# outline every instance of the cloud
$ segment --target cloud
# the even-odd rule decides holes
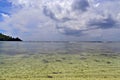
[[[66,35],[72,36],[70,35],[74,36],[78,36],[82,35],[82,31],[80,30],[73,29],[65,26],[62,27],[58,25],[56,27],[59,31],[60,32]]]
[[[108,16],[103,18],[103,19],[96,20],[96,19],[90,21],[88,26],[92,26],[93,28],[97,28],[106,29],[118,27],[116,26],[117,22],[118,21],[115,21],[112,17],[108,15]]]
[[[71,20],[70,18],[66,17],[61,18],[61,19],[56,17],[56,15],[50,10],[52,9],[48,9],[46,6],[43,8],[43,12],[44,14],[52,19],[57,22],[65,22]]]
[[[9,15],[4,13],[1,13],[1,16],[4,18],[9,18]]]
[[[89,8],[89,4],[88,0],[74,0],[72,6],[73,10],[84,11],[88,10],[86,9]]]
[[[78,40],[82,38],[85,39],[95,39],[102,36],[102,31],[106,30],[106,32],[111,32],[108,30],[115,28],[119,29],[120,17],[120,13],[119,8],[120,10],[119,4],[120,6],[120,1],[116,0],[103,0],[105,1],[99,0],[9,0],[9,3],[12,4],[12,9],[10,15],[2,15],[4,18],[4,20],[0,22],[0,25],[5,26],[0,28],[6,31],[6,33],[11,34],[18,35],[22,37],[26,40],[29,38],[24,36],[26,35],[28,36],[32,35],[35,39],[39,38],[38,39],[43,40],[48,38],[48,36],[50,40],[54,39],[61,40],[65,40],[71,39],[72,41],[74,37],[76,39]],[[42,36],[40,38],[34,36],[34,35],[38,36]],[[44,35],[44,38],[43,36],[41,35]],[[54,37],[49,37],[52,36]]]

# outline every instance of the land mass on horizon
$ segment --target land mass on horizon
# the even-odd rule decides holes
[[[21,39],[17,37],[15,38],[14,38],[10,36],[5,35],[1,33],[0,34],[0,41],[23,41]]]

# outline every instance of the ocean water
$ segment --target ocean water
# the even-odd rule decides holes
[[[22,41],[24,42],[0,42],[0,80],[120,80],[120,43],[118,42],[26,42]]]
[[[100,53],[120,53],[120,42],[102,42],[104,43],[100,42],[0,42],[0,54],[6,54],[10,55],[21,54],[34,54],[38,53],[43,54],[49,53],[47,54],[52,53],[56,53],[63,54],[61,53],[70,54],[80,54],[81,52],[92,53],[97,53],[95,54]]]

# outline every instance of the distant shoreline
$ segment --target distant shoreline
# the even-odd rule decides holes
[[[115,43],[120,42],[120,41],[21,41],[24,42],[44,42],[48,43],[46,42],[51,43],[49,42],[53,43],[51,42],[62,43],[60,42],[65,43]]]
[[[23,41],[21,39],[17,37],[16,38],[10,37],[12,36],[5,35],[1,33],[0,34],[0,41]]]

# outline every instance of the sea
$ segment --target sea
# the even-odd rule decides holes
[[[88,53],[97,53],[95,54],[100,53],[120,53],[120,42],[77,42],[61,41],[35,41],[37,42],[33,41],[29,41],[15,42],[11,42],[3,41],[1,42],[0,43],[0,54],[10,55],[23,54],[38,54],[36,53],[42,54],[46,54],[47,52],[47,54],[51,53],[64,54],[62,53],[69,54],[78,54],[83,52]]]

